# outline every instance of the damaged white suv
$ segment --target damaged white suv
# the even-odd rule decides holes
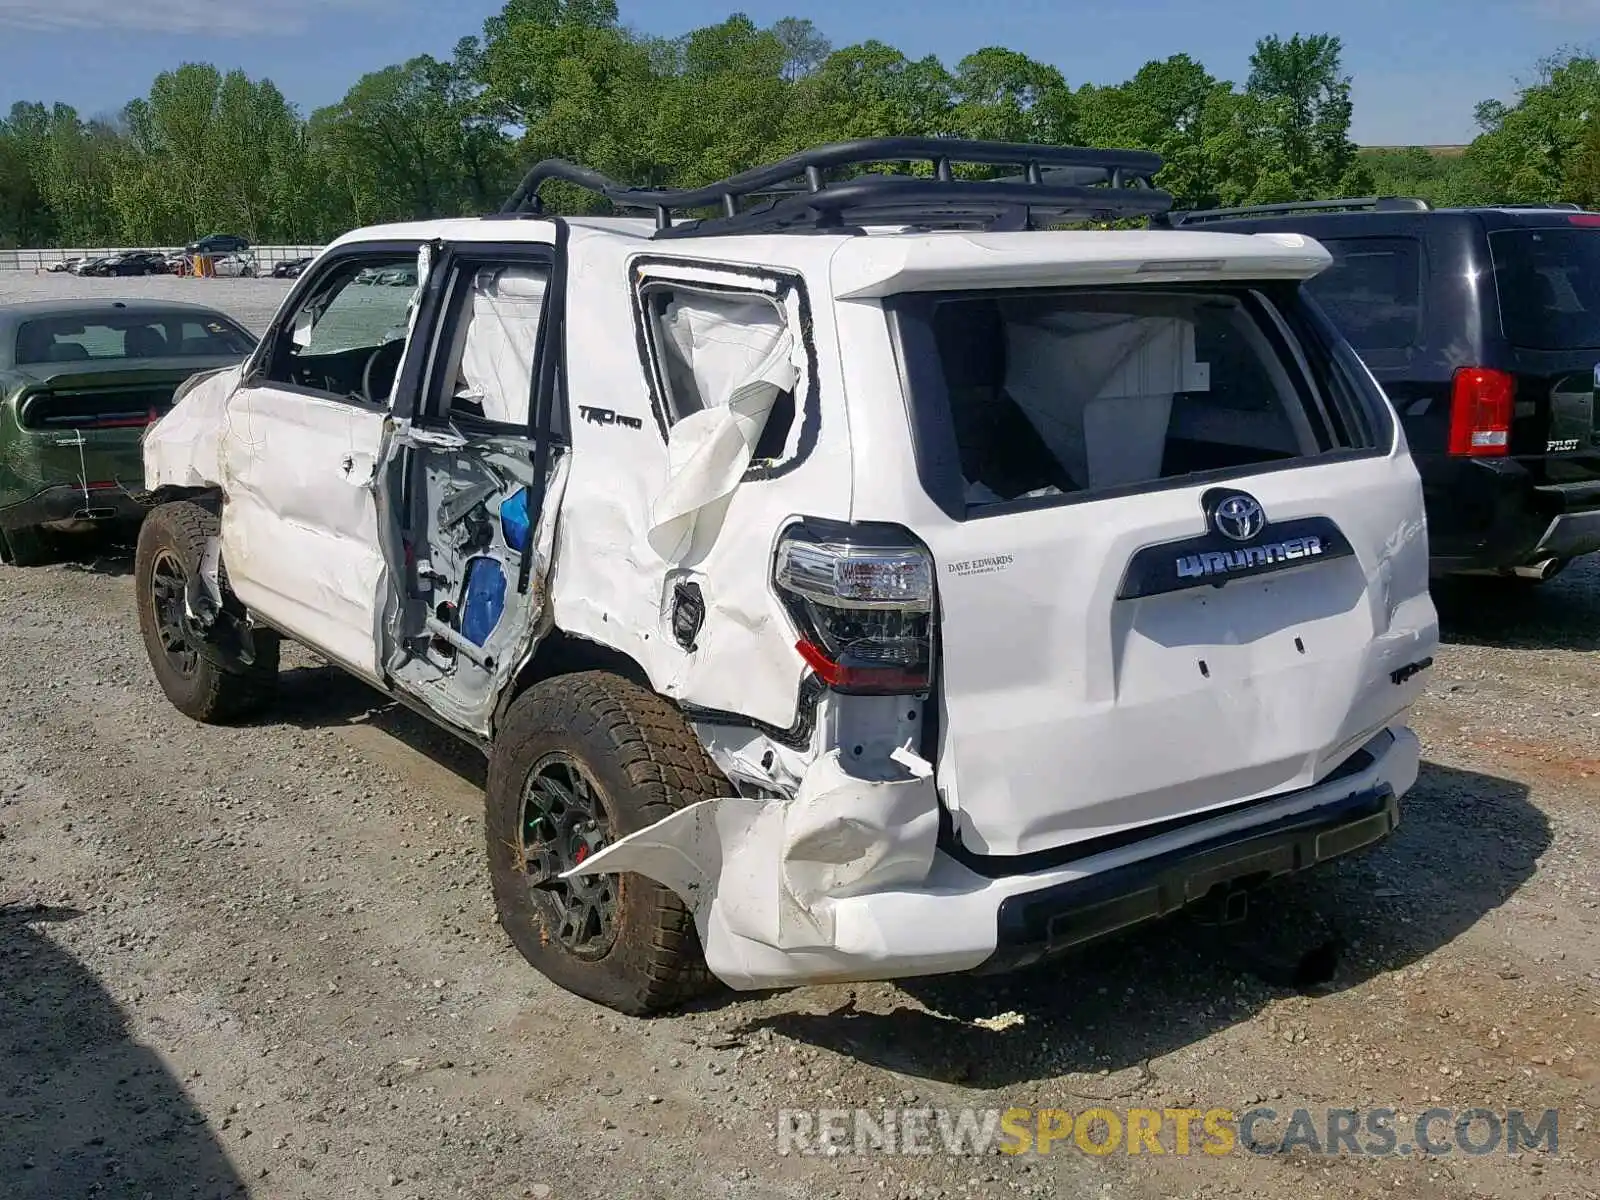
[[[1402,723],[1437,645],[1420,485],[1394,414],[1370,374],[1300,289],[1331,260],[1304,236],[1040,228],[1163,211],[1153,154],[901,138],[822,148],[692,193],[631,190],[565,162],[537,167],[499,216],[363,229],[336,242],[306,271],[248,364],[195,380],[144,443],[150,511],[136,556],[139,617],[157,678],[176,707],[200,721],[235,719],[270,697],[281,637],[296,640],[479,745],[490,755],[487,849],[502,923],[528,961],[569,990],[632,1013],[671,1005],[713,975],[740,989],[1009,967],[1378,842],[1418,772],[1418,743]],[[541,216],[537,192],[547,179],[590,188],[635,219]],[[410,270],[416,289],[361,286],[375,272]],[[891,160],[911,170],[859,174]]]

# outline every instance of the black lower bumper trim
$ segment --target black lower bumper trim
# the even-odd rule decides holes
[[[1600,550],[1600,510],[1566,514],[1555,519],[1531,555],[1536,562],[1551,558],[1569,558]]]
[[[0,509],[0,528],[13,528],[39,525],[55,521],[136,519],[142,517],[145,510],[135,497],[122,488],[91,488],[86,495],[83,489],[70,485],[60,485],[46,488],[15,504]]]
[[[1247,886],[1304,869],[1380,842],[1399,825],[1399,800],[1388,786],[1356,794],[1251,830],[1226,835],[1079,879],[1010,897],[999,905],[996,951],[976,970],[980,974],[1015,969],[1149,920],[1161,918],[1207,896],[1220,885]]]

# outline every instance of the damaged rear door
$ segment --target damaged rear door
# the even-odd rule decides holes
[[[505,244],[454,243],[445,247],[436,271],[441,284],[440,313],[418,389],[408,396],[396,433],[398,452],[383,495],[399,539],[398,602],[388,631],[386,673],[392,685],[457,727],[487,741],[500,696],[533,651],[548,622],[545,582],[569,454],[561,389],[561,237],[565,227],[552,222],[519,225],[519,234],[534,239]]]
[[[950,520],[920,530],[939,571],[941,725],[938,783],[963,846],[976,855],[1013,856],[1059,849],[1315,784],[1357,751],[1412,701],[1436,638],[1421,519],[1396,529],[1393,514],[1420,512],[1418,479],[1381,397],[1352,356],[1300,302],[1295,287],[1221,284],[914,296],[893,303],[919,419],[918,447],[960,467],[959,480],[929,472]]]
[[[253,615],[371,681],[380,680],[380,616],[391,595],[377,491],[391,436],[391,398],[415,386],[410,334],[426,279],[426,256],[416,241],[353,245],[330,253],[298,285],[228,400],[218,458],[225,498],[221,521],[222,555],[230,587]],[[403,272],[403,285],[377,283],[385,271]]]

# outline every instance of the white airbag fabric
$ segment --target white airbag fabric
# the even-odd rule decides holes
[[[518,267],[480,270],[474,282],[470,314],[463,345],[461,373],[467,392],[480,401],[486,419],[517,425],[528,424],[533,365],[540,321],[547,289],[547,277],[543,267]]]
[[[671,304],[661,319],[667,342],[661,352],[677,356],[692,377],[703,407],[676,420],[668,437],[668,480],[652,505],[649,538],[652,548],[666,561],[679,564],[697,556],[716,535],[725,507],[749,466],[775,400],[796,386],[795,341],[778,306],[764,299],[725,300],[697,295]]]
[[[1174,392],[1190,390],[1202,370],[1193,361],[1193,325],[1171,319],[1074,312],[1007,321],[1007,390],[1079,486],[1101,488],[1145,482],[1159,477]]]

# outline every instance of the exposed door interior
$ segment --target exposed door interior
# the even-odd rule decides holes
[[[461,260],[453,271],[447,304],[422,400],[401,464],[396,509],[409,562],[396,643],[388,671],[396,684],[455,725],[486,735],[500,689],[536,643],[547,615],[544,587],[567,456],[564,415],[553,381],[548,408],[554,415],[548,435],[538,436],[542,332],[550,309],[551,263],[548,256],[518,261]],[[554,335],[548,353],[559,352]]]

